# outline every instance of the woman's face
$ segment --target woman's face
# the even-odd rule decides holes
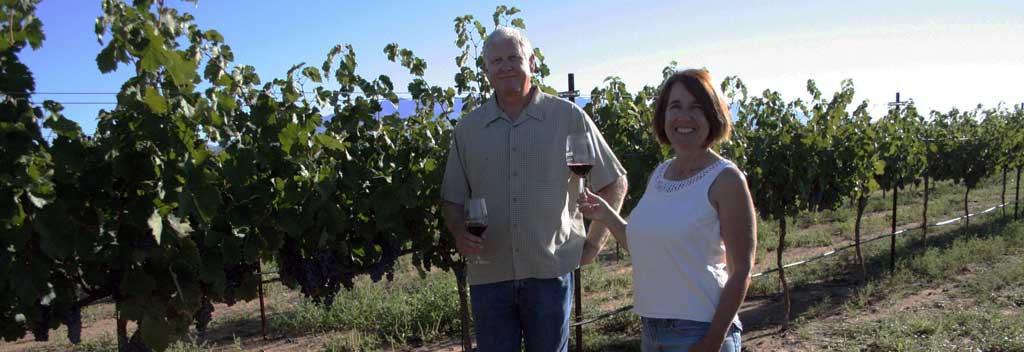
[[[681,82],[676,82],[670,88],[668,101],[665,112],[665,134],[675,150],[694,150],[705,149],[705,143],[710,132],[710,126],[704,115],[704,109],[713,108],[701,106]]]

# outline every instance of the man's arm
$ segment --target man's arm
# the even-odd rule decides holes
[[[610,232],[604,224],[595,221],[591,223],[584,247],[580,265],[582,266],[593,262],[602,249]],[[628,188],[628,183],[625,176],[621,176],[610,184],[597,191],[597,195],[604,199],[616,211],[620,210]],[[627,246],[625,242],[621,241],[620,245],[625,248]]]
[[[448,155],[444,177],[442,184],[442,210],[446,227],[455,240],[456,248],[462,256],[479,254],[482,248],[483,242],[482,237],[478,237],[471,234],[466,230],[464,222],[463,204],[453,202],[450,200],[463,200],[470,194],[469,180],[467,178],[467,172],[464,168],[462,156],[459,152],[458,141],[459,131],[457,127],[454,132]]]

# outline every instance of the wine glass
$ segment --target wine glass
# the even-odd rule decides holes
[[[593,166],[595,158],[595,150],[592,143],[592,139],[589,132],[570,133],[566,140],[566,158],[567,164],[572,172],[581,178],[579,189],[579,193],[582,194],[585,187],[586,177]]]
[[[487,215],[486,202],[484,198],[469,198],[464,206],[464,218],[466,230],[475,236],[480,237],[484,233],[487,228]],[[491,264],[487,261],[482,259],[478,253],[474,258],[473,263],[476,264]]]

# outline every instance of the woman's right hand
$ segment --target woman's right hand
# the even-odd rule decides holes
[[[605,200],[599,196],[593,193],[589,189],[585,189],[584,194],[578,199],[578,206],[582,214],[589,219],[607,224],[611,221],[616,218],[617,214]]]

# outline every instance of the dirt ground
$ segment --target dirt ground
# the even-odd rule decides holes
[[[320,349],[328,335],[314,334],[303,336],[286,336],[270,331],[266,340],[261,335],[258,299],[250,302],[241,302],[231,307],[216,304],[214,322],[220,317],[231,316],[228,322],[212,327],[199,342],[214,351],[235,351],[237,346],[246,351],[304,351]],[[780,297],[751,297],[744,303],[740,313],[744,326],[743,340],[744,350],[755,351],[801,351],[809,349],[793,331],[783,332],[780,327],[783,309]],[[855,293],[856,282],[839,281],[813,284],[793,291],[791,320],[806,315],[814,315],[816,319],[839,318],[843,303]],[[894,304],[887,304],[880,308],[872,308],[867,315],[855,317],[858,319],[870,319],[874,316],[883,316],[895,311],[908,310],[925,301],[933,305],[935,301],[944,299],[944,289],[930,289],[907,296]],[[99,339],[114,339],[116,327],[112,304],[105,303],[91,308],[98,315],[108,315],[108,317],[84,323],[82,335],[84,341]],[[34,342],[30,335],[24,339],[0,344],[0,352],[27,351],[59,351],[62,344],[55,342]],[[458,337],[449,340],[402,350],[419,352],[462,351]],[[62,328],[51,332],[51,340],[61,341],[66,331]],[[135,328],[130,325],[129,331]]]

